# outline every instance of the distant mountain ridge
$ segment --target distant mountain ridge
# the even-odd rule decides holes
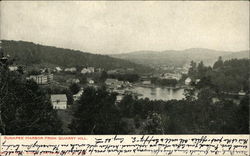
[[[210,65],[214,63],[218,58],[220,55],[225,60],[235,58],[249,58],[249,50],[245,51],[233,52],[223,51],[219,51],[210,49],[198,48],[190,48],[192,49],[181,50],[177,50],[155,51],[139,51],[121,54],[119,54],[109,55],[115,58],[118,58],[131,61],[136,62],[143,65],[167,65],[182,66],[189,63],[193,60],[197,62],[202,60],[205,64]]]
[[[106,55],[94,54],[89,53],[76,50],[67,49],[41,45],[30,42],[22,41],[2,40],[2,46],[4,53],[9,55],[15,59],[15,63],[24,65],[29,66],[33,65],[48,66],[60,66],[64,67],[83,66],[90,66],[98,68],[103,68],[107,70],[119,68],[134,68],[138,72],[146,72],[151,71],[151,69],[142,65],[137,64],[129,61],[111,57]]]

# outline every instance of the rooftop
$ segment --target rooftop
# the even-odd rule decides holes
[[[51,100],[54,101],[60,100],[61,101],[67,101],[67,99],[66,94],[52,94],[51,96]]]

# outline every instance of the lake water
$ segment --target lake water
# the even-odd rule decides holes
[[[174,99],[179,100],[186,97],[182,94],[184,93],[184,89],[167,88],[165,87],[156,87],[152,88],[146,87],[135,87],[131,90],[134,92],[135,92],[142,95],[137,97],[140,98],[146,98],[146,97],[150,99],[151,100],[170,100]]]

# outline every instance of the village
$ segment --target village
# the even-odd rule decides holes
[[[91,86],[92,87],[97,88],[103,86],[105,86],[109,92],[113,92],[117,93],[116,99],[116,103],[118,103],[122,100],[125,95],[130,94],[134,96],[141,96],[140,94],[135,92],[130,89],[137,86],[152,88],[157,84],[153,83],[153,79],[164,80],[173,80],[177,82],[176,84],[167,86],[165,87],[178,88],[184,88],[189,86],[192,80],[187,76],[183,81],[183,77],[188,73],[188,67],[182,68],[164,67],[166,68],[159,70],[155,70],[159,72],[157,72],[141,75],[135,74],[134,69],[132,68],[123,69],[123,68],[109,70],[105,71],[105,70],[101,68],[87,67],[80,68],[74,67],[63,68],[58,66],[53,68],[39,68],[34,69],[32,68],[27,71],[26,72],[24,68],[17,65],[8,66],[10,71],[16,71],[21,68],[25,74],[27,80],[32,80],[42,87],[47,88],[54,88],[55,86],[59,86],[63,88],[67,88],[71,85],[74,84],[79,86],[78,92],[72,95],[74,101],[77,101],[84,92],[84,88]],[[68,109],[72,105],[68,103],[68,98],[65,93],[53,92],[49,95],[54,109],[58,110],[59,109],[64,110]],[[137,76],[135,80],[131,81],[127,80],[119,80],[116,75],[127,75]],[[104,77],[104,80],[100,80],[100,77]],[[199,82],[199,79],[194,82]],[[164,69],[167,71],[169,72],[164,72]]]

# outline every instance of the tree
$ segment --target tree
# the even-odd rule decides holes
[[[74,101],[72,92],[68,90],[66,90],[67,102],[68,105],[72,105]]]
[[[186,99],[186,100],[190,101],[194,101],[196,97],[195,96],[195,89],[193,88],[189,88],[191,89],[185,89],[184,91],[184,95]]]
[[[28,75],[40,75],[41,73],[42,72],[37,69],[34,69],[30,71],[29,70]]]
[[[80,91],[81,87],[76,83],[72,83],[69,87],[69,88],[73,95],[78,93]]]
[[[117,108],[115,105],[115,100],[116,98],[114,94],[111,94],[104,89],[97,89],[90,87],[85,89],[84,93],[76,103],[76,108],[74,111],[74,115],[73,113],[74,118],[69,126],[73,134],[118,134],[120,131],[120,116]]]
[[[124,97],[119,104],[120,110],[122,114],[122,116],[127,117],[132,117],[136,114],[134,113],[135,111],[135,107],[134,109],[135,105],[135,101],[131,95],[128,95],[124,96]]]
[[[108,75],[106,71],[102,71],[100,78],[100,80],[101,82],[105,82],[108,77]]]
[[[221,56],[219,56],[218,60],[214,63],[213,68],[213,69],[217,69],[223,67],[223,61]]]
[[[239,133],[248,134],[249,134],[249,114],[250,116],[249,111],[249,96],[246,95],[241,101],[237,111],[238,116],[237,117],[237,121]]]
[[[206,72],[206,68],[203,63],[203,61],[202,61],[198,64],[197,69],[197,78],[199,78],[199,79],[204,76],[205,76]]]
[[[195,77],[196,79],[197,71],[197,67],[195,62],[193,61],[191,61],[190,66],[188,73],[188,77],[189,76],[194,79]]]
[[[48,94],[33,81],[23,79],[21,74],[17,72],[9,72],[8,68],[4,68],[0,66],[0,102],[0,108],[1,112],[0,121],[0,133],[7,135],[33,135],[62,134],[61,122],[57,116],[56,111],[52,107]]]
[[[146,121],[144,123],[143,134],[163,134],[165,133],[164,128],[165,126],[164,125],[166,121],[163,121],[163,119],[161,115],[157,113],[153,112],[150,112],[147,117]]]

